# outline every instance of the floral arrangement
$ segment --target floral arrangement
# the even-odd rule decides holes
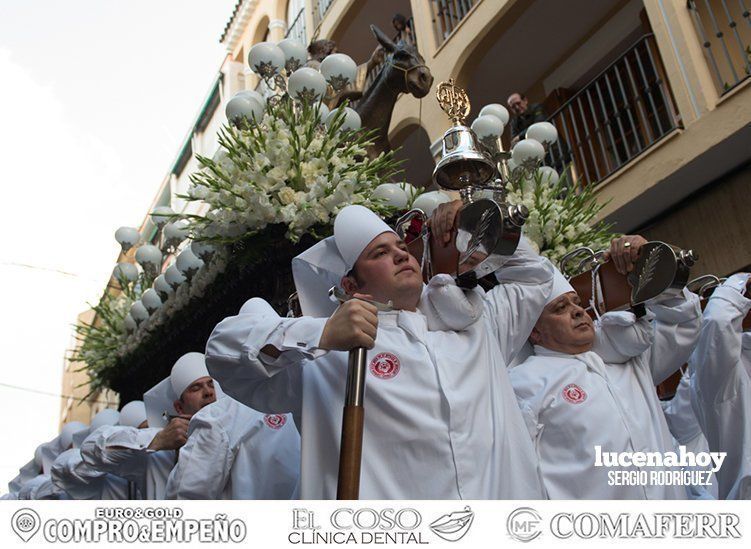
[[[274,226],[274,238],[281,238],[279,227],[284,227],[284,238],[296,243],[306,233],[319,238],[330,232],[334,217],[347,204],[362,204],[388,217],[396,208],[373,191],[397,172],[399,164],[390,152],[371,159],[366,152],[373,134],[364,130],[352,129],[347,119],[352,111],[343,106],[327,115],[324,107],[281,98],[268,104],[258,123],[249,118],[223,127],[218,136],[220,149],[214,159],[197,156],[202,169],[191,176],[192,185],[185,199],[208,204],[206,215],[160,213],[162,223],[187,223],[186,232],[204,247],[208,244],[215,251],[203,262],[193,275],[167,295],[161,291],[161,305],[144,318],[136,319],[135,308],[143,309],[142,296],[154,281],[154,273],[141,272],[134,280],[116,276],[119,288],[107,290],[93,310],[95,314],[93,323],[74,326],[80,344],[70,355],[71,360],[83,362],[90,376],[92,392],[110,385],[120,362],[147,340],[154,337],[192,300],[201,298],[206,290],[227,267],[233,246],[271,245],[263,236]],[[162,257],[178,250],[163,236]],[[418,192],[403,185],[401,190],[414,199]],[[181,253],[191,254],[190,241]]]
[[[518,168],[513,170],[509,181],[506,185],[507,199],[509,203],[523,205],[529,210],[529,216],[524,226],[524,234],[541,255],[546,257],[557,266],[566,254],[580,247],[588,247],[597,250],[608,247],[611,241],[616,235],[612,230],[612,226],[596,219],[605,204],[598,203],[594,195],[594,188],[590,186],[578,189],[569,185],[566,170],[560,177],[552,168],[543,167],[536,170],[530,175],[529,171]]]
[[[191,177],[192,185],[184,199],[207,203],[210,209],[204,216],[188,215],[194,239],[232,244],[256,233],[271,224],[282,223],[287,227],[286,237],[295,243],[306,231],[318,237],[317,231],[327,227],[342,207],[351,204],[361,204],[382,213],[389,211],[372,193],[379,184],[389,180],[397,172],[398,164],[391,152],[369,159],[365,149],[371,144],[372,132],[346,129],[345,122],[347,109],[341,107],[324,118],[325,108],[283,99],[269,104],[260,122],[245,120],[235,126],[227,125],[219,133],[220,152],[215,159],[197,156],[202,169]]]
[[[140,296],[144,276],[142,272],[138,282],[130,282],[124,278],[117,278],[121,291],[117,292],[108,287],[97,305],[89,304],[94,313],[94,319],[90,324],[82,323],[74,325],[74,331],[78,346],[69,353],[69,360],[85,364],[78,371],[86,370],[90,379],[91,394],[107,386],[107,374],[115,364],[116,354],[126,341],[126,334],[124,320],[132,305]]]
[[[143,271],[134,282],[117,276],[118,288],[108,288],[97,305],[91,306],[94,313],[94,321],[90,324],[78,324],[73,327],[80,345],[69,354],[70,361],[83,362],[90,378],[91,393],[110,385],[111,377],[121,359],[159,331],[176,313],[186,307],[192,299],[203,297],[205,291],[219,274],[226,269],[229,253],[222,247],[215,251],[210,261],[198,270],[189,283],[183,283],[164,300],[163,304],[144,321],[139,322],[134,330],[129,331],[126,320],[134,304],[142,298],[144,288],[148,288],[153,280]]]

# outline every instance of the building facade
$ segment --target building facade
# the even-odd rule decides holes
[[[368,27],[375,23],[388,34],[396,33],[391,20],[397,12],[408,20],[408,39],[414,40],[438,83],[451,77],[468,92],[476,113],[482,105],[492,102],[505,103],[511,93],[518,92],[542,107],[548,119],[558,127],[561,148],[554,152],[571,165],[578,185],[596,185],[599,199],[606,203],[603,214],[621,232],[641,232],[651,239],[659,239],[697,251],[702,258],[693,272],[723,275],[751,266],[751,217],[744,212],[751,183],[751,2],[724,0],[438,0],[239,0],[221,36],[229,54],[223,71],[237,88],[255,88],[258,78],[247,69],[247,54],[253,43],[292,36],[302,39],[331,39],[358,63],[365,63],[377,44]],[[448,122],[431,93],[421,100],[405,95],[398,100],[389,132],[392,145],[402,148],[399,155],[407,160],[406,179],[416,185],[429,185],[434,160]]]

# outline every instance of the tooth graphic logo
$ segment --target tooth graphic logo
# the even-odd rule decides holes
[[[11,520],[11,525],[14,532],[25,542],[27,542],[36,534],[40,527],[40,520],[39,516],[34,510],[27,508],[23,508],[16,511]]]
[[[444,540],[452,542],[460,540],[467,533],[471,526],[474,518],[474,512],[467,506],[461,511],[443,515],[429,525],[432,532]]]

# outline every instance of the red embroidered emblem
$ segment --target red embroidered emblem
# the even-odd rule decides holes
[[[575,384],[569,384],[563,389],[562,394],[566,401],[572,404],[577,404],[581,403],[586,400],[587,396],[586,392],[582,388]]]
[[[267,426],[272,429],[277,430],[283,427],[287,420],[284,415],[276,414],[268,414],[264,416],[264,421]]]
[[[376,355],[370,362],[370,370],[373,375],[381,379],[392,379],[400,372],[400,362],[397,356],[391,353],[385,352]]]

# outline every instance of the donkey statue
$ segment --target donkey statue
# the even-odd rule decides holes
[[[371,86],[363,92],[362,98],[358,102],[356,109],[361,118],[363,127],[377,130],[373,145],[368,149],[368,155],[373,158],[392,149],[387,135],[395,103],[401,93],[409,93],[418,98],[422,98],[429,93],[433,80],[433,76],[415,46],[401,41],[395,43],[376,26],[371,24],[371,29],[384,51],[384,62],[378,75]]]

